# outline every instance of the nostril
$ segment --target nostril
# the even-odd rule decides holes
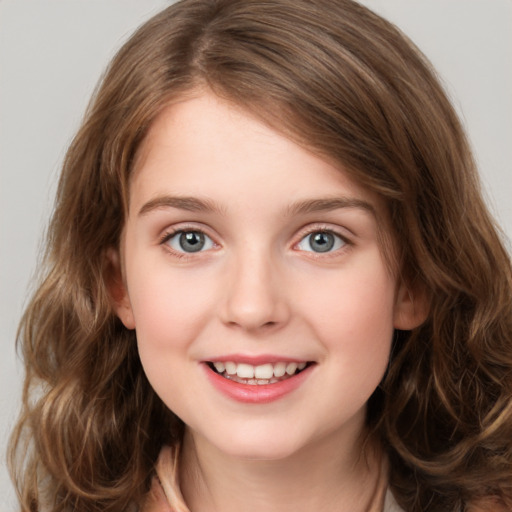
[[[242,275],[233,276],[233,282],[227,286],[225,299],[220,304],[220,317],[224,324],[231,327],[238,327],[248,331],[255,331],[260,330],[269,331],[287,323],[290,313],[286,298],[279,290],[277,286],[271,284],[270,276],[260,275],[257,269],[250,269],[254,270],[249,277]]]

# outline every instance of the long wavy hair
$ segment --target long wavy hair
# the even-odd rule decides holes
[[[400,277],[429,298],[428,320],[412,332],[396,332],[388,372],[368,404],[368,421],[390,458],[390,486],[399,504],[409,512],[470,510],[470,504],[490,502],[512,508],[512,270],[499,233],[484,204],[472,155],[460,123],[427,60],[398,29],[352,0],[185,0],[172,5],[143,25],[117,54],[107,70],[65,158],[41,269],[42,277],[22,319],[18,339],[26,366],[22,413],[11,440],[10,462],[23,510],[119,511],[140,503],[147,490],[161,446],[178,442],[184,426],[153,392],[139,361],[134,332],[125,329],[114,313],[107,290],[112,273],[107,252],[118,246],[126,212],[130,174],[138,149],[154,119],[171,102],[198,87],[205,87],[249,112],[311,151],[341,165],[358,183],[379,194],[388,209]]]

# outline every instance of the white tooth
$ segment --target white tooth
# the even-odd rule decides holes
[[[259,379],[258,381],[257,379],[257,384],[260,385],[264,385],[269,383],[269,379]]]
[[[286,363],[282,362],[280,362],[275,364],[274,363],[274,368],[273,373],[276,378],[283,377],[286,372]]]
[[[277,378],[273,378],[269,380],[270,385],[271,384],[279,382]]]
[[[258,383],[259,382],[255,379],[249,379],[248,381],[247,379],[247,384],[252,385],[257,385]]]
[[[297,363],[291,362],[292,363],[288,363],[286,367],[286,373],[289,375],[293,375],[296,371],[298,366]]]
[[[274,369],[272,364],[263,364],[265,365],[256,366],[254,371],[254,375],[256,379],[270,379],[273,375]]]
[[[237,365],[236,374],[237,372],[238,377],[243,378],[250,379],[254,378],[254,366],[247,364],[241,363]]]
[[[237,365],[233,362],[226,362],[225,365],[225,371],[226,371],[228,375],[232,375],[236,374],[237,370]]]
[[[298,368],[299,370],[303,370],[306,367],[307,363],[305,362],[301,362],[303,363],[298,364]]]
[[[225,369],[225,365],[221,362],[214,362],[213,364],[215,368],[218,373],[223,373]]]

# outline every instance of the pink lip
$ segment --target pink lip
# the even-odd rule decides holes
[[[254,385],[242,384],[226,378],[216,373],[206,363],[202,364],[208,378],[214,387],[223,394],[239,402],[257,404],[263,404],[275,401],[296,390],[307,379],[315,365],[311,365],[299,373],[287,379],[273,384],[259,385]],[[231,361],[234,359],[230,358],[228,359],[223,359],[223,361]],[[234,360],[238,362],[246,362],[239,359]],[[269,363],[269,358],[264,360]]]
[[[308,362],[307,360],[292,358],[269,354],[255,355],[234,354],[224,355],[214,357],[214,358],[205,360],[211,362],[226,362],[231,361],[237,363],[242,363],[256,366],[269,363],[274,364],[280,362],[290,363],[291,362],[299,363],[304,362]]]

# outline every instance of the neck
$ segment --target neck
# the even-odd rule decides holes
[[[187,432],[184,439],[180,471],[181,489],[191,512],[254,512],[263,510],[270,512],[321,510],[327,512],[349,511],[354,512],[377,512],[382,510],[387,480],[380,449],[376,443],[369,440],[366,444],[361,440],[348,445],[340,443],[337,435],[305,448],[281,460],[251,460],[230,456],[219,452],[201,437]]]

